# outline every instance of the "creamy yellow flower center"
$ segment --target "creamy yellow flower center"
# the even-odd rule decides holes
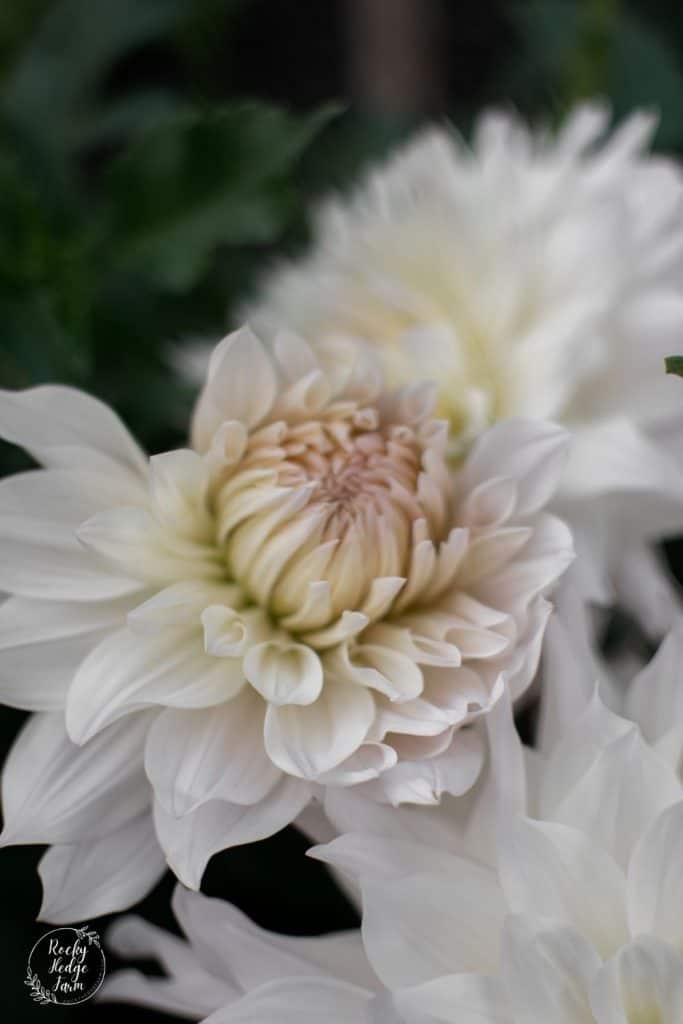
[[[290,424],[278,421],[253,433],[239,462],[222,483],[216,497],[220,541],[224,544],[230,574],[243,588],[247,595],[294,633],[321,630],[347,611],[356,611],[373,618],[387,610],[391,588],[397,594],[409,572],[417,522],[421,539],[441,540],[448,518],[450,484],[442,459],[434,452],[425,460],[430,441],[421,437],[419,427],[394,422],[382,423],[378,411],[346,402],[327,408],[323,419]],[[384,608],[379,607],[374,580],[394,579],[384,587]]]

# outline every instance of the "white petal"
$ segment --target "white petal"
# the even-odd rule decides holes
[[[592,986],[591,1003],[597,1024],[655,1024],[675,1024],[683,1018],[683,959],[670,947],[650,937],[643,936],[621,950],[597,975]]]
[[[506,476],[517,483],[517,515],[525,516],[537,511],[546,504],[557,488],[567,457],[569,435],[557,425],[531,420],[513,419],[498,423],[483,434],[475,444],[465,464],[464,472],[469,490],[495,477],[501,477],[501,468]]]
[[[102,839],[70,845],[57,845],[50,848],[40,861],[39,872],[43,886],[43,899],[38,920],[62,923],[84,920],[125,909],[142,899],[157,882],[166,869],[165,860],[157,839],[151,815],[147,813],[120,827]]]
[[[651,934],[670,943],[683,954],[683,878],[680,861],[683,844],[683,803],[677,803],[664,812],[655,820],[637,845],[630,862],[628,873],[628,908],[630,928],[633,935]]]
[[[235,695],[244,684],[239,662],[214,658],[204,652],[199,630],[168,630],[158,634],[144,635],[124,628],[105,639],[83,662],[68,692],[66,714],[67,728],[75,742],[83,743],[111,723],[139,709],[157,705],[173,707],[199,708],[219,704]]]
[[[277,386],[275,370],[267,353],[260,341],[247,326],[222,339],[212,354],[206,383],[198,401],[194,414],[192,428],[192,444],[199,452],[206,451],[217,428],[226,420],[236,420],[249,428],[254,427],[267,415],[275,398]]]
[[[318,781],[323,785],[354,785],[374,779],[391,769],[397,763],[397,755],[394,748],[381,743],[364,743],[351,755],[335,768],[319,776]]]
[[[111,599],[141,589],[140,581],[113,569],[97,555],[84,549],[75,536],[78,527],[111,499],[107,491],[115,491],[113,482],[102,476],[61,470],[37,470],[11,476],[0,482],[0,588],[24,596],[45,599],[85,601]]]
[[[629,937],[626,919],[626,887],[624,875],[611,857],[580,832],[560,825],[520,818],[508,823],[503,830],[500,854],[500,879],[510,907],[516,913],[541,915],[575,927],[603,953],[608,955]]]
[[[299,777],[313,779],[337,766],[357,750],[365,738],[375,715],[375,705],[372,696],[364,688],[327,679],[320,696],[315,703],[302,707],[292,705],[284,707],[269,706],[266,715],[264,736],[266,749],[272,760],[284,771]]]
[[[495,978],[471,974],[460,974],[445,976],[415,987],[398,990],[393,995],[392,1004],[401,1016],[399,1019],[408,1021],[412,1024],[489,1024],[517,1024],[501,981]]]
[[[597,692],[593,692],[592,698],[578,718],[574,719],[560,743],[552,749],[543,780],[541,799],[541,816],[548,818],[591,769],[604,750],[616,740],[629,732],[629,722],[607,709]]]
[[[294,820],[311,798],[310,786],[298,780],[285,778],[258,804],[246,807],[221,801],[210,801],[179,820],[166,814],[159,804],[155,804],[155,821],[159,840],[166,854],[168,863],[181,881],[190,888],[198,889],[206,865],[213,854],[230,847],[256,841],[274,834]]]
[[[264,704],[249,687],[245,687],[236,697],[224,704],[206,709],[169,708],[157,716],[149,732],[145,750],[145,767],[158,799],[168,814],[178,817],[189,813],[207,801],[218,799],[237,804],[253,804],[264,798],[277,782],[281,774],[267,756],[263,747]]]
[[[447,880],[436,875],[418,874],[388,881],[374,880],[363,885],[363,938],[371,964],[385,985],[391,988],[422,983],[452,972],[480,971],[487,974],[497,966],[501,931],[506,910],[503,898],[493,873],[472,862],[460,861],[459,878]]]
[[[101,989],[101,998],[134,1003],[164,1010],[196,1020],[227,1004],[243,993],[225,972],[221,978],[212,973],[200,962],[197,951],[188,942],[133,915],[116,919],[105,935],[107,945],[120,959],[157,960],[166,973],[163,977],[146,975],[134,970],[118,971],[106,978]]]
[[[653,744],[662,738],[674,725],[683,723],[683,687],[681,683],[681,667],[683,663],[683,624],[679,623],[667,636],[650,662],[636,677],[629,688],[625,704],[625,715],[639,725],[647,741]]]
[[[652,535],[678,528],[680,524],[680,507],[683,500],[683,476],[676,462],[632,423],[623,418],[609,421],[574,434],[570,457],[562,483],[562,495],[584,501],[605,493],[628,496],[628,506],[622,500],[619,505],[620,523],[633,521],[637,524],[641,522],[644,510],[648,513],[647,526]]]
[[[387,799],[394,806],[404,803],[437,804],[444,793],[460,795],[471,788],[479,776],[484,758],[484,750],[481,738],[472,728],[456,732],[448,748],[443,754],[418,761],[402,761],[381,776],[381,784]]]
[[[331,976],[369,988],[378,987],[362,947],[360,932],[356,930],[307,938],[289,936],[267,931],[254,923],[241,911],[224,900],[213,899],[177,886],[173,898],[174,913],[201,963],[216,976],[233,978],[242,991],[249,991],[275,978]]]
[[[5,824],[2,840],[5,844],[26,843],[70,843],[84,839],[95,839],[112,832],[138,814],[149,804],[150,796],[142,765],[145,734],[149,726],[148,715],[137,715],[105,731],[83,747],[75,746],[67,736],[62,713],[42,713],[31,716],[17,739],[4,766],[2,787]]]
[[[372,688],[385,695],[392,701],[402,701],[411,700],[419,696],[423,689],[423,674],[413,660],[399,651],[393,650],[388,646],[371,643],[360,643],[354,646],[341,644],[328,653],[324,659],[325,667],[331,674],[355,684]]]
[[[73,388],[52,385],[39,387],[19,392],[0,391],[0,435],[6,440],[24,447],[44,464],[57,467],[73,465],[111,473],[115,467],[119,474],[143,479],[146,474],[146,461],[144,455],[113,411],[92,396]]]
[[[624,867],[627,863],[634,847],[650,823],[662,810],[681,799],[683,792],[680,781],[670,766],[645,744],[633,726],[631,731],[615,740],[600,753],[589,770],[553,812],[552,818],[581,830],[592,837]]]
[[[82,660],[107,634],[110,629],[121,623],[131,600],[108,602],[53,602],[10,597],[0,607],[0,698],[4,704],[30,710],[54,710],[64,707],[67,690]]]
[[[296,705],[310,705],[319,698],[323,685],[323,670],[317,654],[306,645],[276,640],[272,640],[251,647],[244,658],[243,667],[246,678],[258,693],[269,703],[277,706]]]
[[[543,685],[541,697],[541,712],[539,728],[539,744],[542,751],[548,753],[559,743],[563,735],[580,717],[590,702],[594,691],[594,680],[590,666],[581,657],[581,653],[558,612],[550,618],[546,631],[543,652]]]
[[[589,1002],[589,990],[591,981],[601,964],[601,959],[586,939],[573,929],[550,924],[541,919],[514,917],[506,922],[503,962],[507,990],[514,1009],[514,1024],[540,1024],[541,1020],[554,1024],[594,1024]]]
[[[363,989],[333,979],[313,978],[298,978],[272,981],[208,1017],[203,1024],[264,1024],[271,1021],[281,1024],[319,1024],[323,1020],[333,1024],[371,1024],[370,1010],[371,994]]]

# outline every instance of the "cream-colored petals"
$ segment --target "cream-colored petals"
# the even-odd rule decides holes
[[[368,643],[360,642],[351,647],[343,642],[323,657],[323,664],[327,672],[331,675],[362,686],[368,687],[385,695],[391,701],[405,702],[419,696],[423,688],[423,678],[420,669],[411,658],[387,645],[373,644],[369,634]]]
[[[221,558],[212,541],[207,538],[197,540],[158,522],[150,510],[140,506],[120,507],[104,510],[80,525],[76,534],[81,543],[128,574],[144,581],[148,584],[164,585],[187,577],[220,581],[226,575]]]
[[[114,725],[80,748],[70,741],[65,729],[63,713],[45,713],[33,715],[21,731],[4,766],[2,784],[4,827],[1,840],[5,845],[21,843],[72,843],[77,841],[99,839],[111,833],[142,812],[150,804],[150,795],[144,779],[142,755],[150,718],[145,714],[131,716],[126,723]]]
[[[282,775],[266,755],[263,745],[264,704],[248,686],[239,693],[225,704],[204,709],[168,708],[156,717],[148,735],[145,748],[145,767],[157,798],[167,813],[180,817],[191,812],[206,801],[218,799],[237,804],[254,804],[265,797]]]
[[[592,577],[656,636],[670,625],[668,612],[674,606],[665,571],[652,560],[651,540],[681,531],[683,520],[680,462],[681,405],[676,382],[660,372],[664,355],[674,350],[683,329],[683,279],[681,271],[683,179],[676,164],[650,152],[651,136],[640,130],[645,117],[637,111],[610,135],[610,115],[581,105],[555,133],[525,125],[514,113],[491,112],[480,117],[470,146],[449,130],[424,131],[370,173],[353,196],[326,202],[314,221],[313,243],[308,256],[275,269],[245,313],[263,337],[271,341],[284,327],[302,333],[320,359],[336,337],[353,336],[370,348],[392,387],[424,377],[438,382],[437,413],[451,421],[450,451],[458,460],[489,426],[519,415],[563,422],[575,437],[561,489],[563,514],[587,531],[592,552]],[[468,521],[502,514],[518,500],[502,448],[494,470],[465,506]],[[610,536],[606,545],[599,544],[607,514]]]
[[[243,664],[245,676],[251,685],[270,706],[312,705],[320,696],[323,686],[323,670],[320,660],[315,652],[305,645],[275,639],[252,646],[245,655]]]
[[[166,868],[149,809],[102,838],[70,844],[53,845],[42,857],[38,868],[43,888],[43,897],[38,920],[56,923],[67,923],[88,919],[121,910],[138,902],[158,881]]]
[[[142,708],[160,706],[187,708],[200,708],[221,704],[239,691],[246,684],[239,662],[208,655],[204,652],[200,630],[187,627],[148,635],[139,634],[127,628],[113,633],[98,645],[82,663],[69,689],[66,708],[66,722],[69,733],[75,742],[84,743],[111,723]]]
[[[240,805],[219,800],[211,800],[180,818],[167,814],[159,803],[155,803],[154,812],[157,835],[169,865],[183,884],[192,889],[198,889],[207,863],[213,854],[230,847],[257,841],[278,832],[296,818],[310,800],[312,793],[310,785],[298,779],[285,777],[256,805]]]
[[[332,770],[357,750],[366,738],[375,714],[375,703],[367,689],[328,678],[318,700],[306,706],[283,706],[269,705],[266,713],[264,735],[266,751],[273,762],[285,772],[302,779],[315,779],[319,774]]]
[[[238,587],[223,581],[200,580],[187,579],[170,585],[132,608],[127,617],[127,625],[136,632],[144,634],[155,633],[170,626],[202,626],[205,637],[204,644],[218,642],[225,637],[226,627],[233,641],[239,638],[234,631],[238,621],[234,610],[242,607],[243,600]]]
[[[270,359],[258,338],[246,327],[226,337],[213,352],[208,370],[207,380],[195,410],[192,427],[192,444],[200,453],[207,450],[218,427],[225,421],[237,420],[250,429],[258,424],[268,413],[276,394],[276,375]]]
[[[181,537],[201,543],[213,543],[214,527],[207,500],[207,495],[210,479],[206,466],[198,454],[188,448],[151,456],[149,466],[149,487],[151,500],[156,516],[161,523],[176,531]]]

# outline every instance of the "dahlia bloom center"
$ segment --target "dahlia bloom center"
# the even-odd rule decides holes
[[[387,613],[409,576],[412,548],[423,539],[442,540],[450,507],[450,484],[445,462],[434,448],[434,431],[400,422],[383,423],[379,410],[348,401],[331,406],[322,418],[291,424],[279,420],[258,430],[246,441],[241,458],[229,469],[215,492],[219,540],[224,546],[230,575],[240,584],[248,598],[272,615],[283,629],[298,635],[327,628],[346,612],[360,613],[369,621]]]

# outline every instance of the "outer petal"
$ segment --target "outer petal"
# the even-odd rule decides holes
[[[663,641],[655,655],[648,664],[636,677],[629,688],[625,704],[625,715],[639,725],[647,742],[654,744],[669,732],[672,727],[683,722],[683,687],[681,683],[681,666],[683,662],[683,622],[679,622]]]
[[[191,889],[198,889],[206,865],[213,854],[227,848],[263,839],[277,832],[296,818],[311,797],[311,787],[298,780],[285,778],[258,804],[246,807],[221,801],[213,801],[203,804],[194,811],[178,820],[165,813],[159,804],[155,805],[155,820],[158,837],[171,867],[181,881]]]
[[[267,353],[260,341],[248,327],[243,327],[221,341],[212,354],[206,383],[198,401],[194,414],[192,428],[192,444],[200,452],[206,451],[216,430],[226,420],[237,420],[249,428],[256,425],[267,415],[276,396],[277,382],[275,370]]]
[[[558,486],[568,453],[569,435],[561,428],[553,424],[521,419],[513,419],[498,423],[483,434],[474,445],[464,470],[468,491],[492,478],[500,476],[500,469],[504,466],[505,476],[515,481],[517,485],[516,515],[526,516],[536,512],[548,502]]]
[[[391,988],[419,984],[455,971],[479,971],[487,974],[497,967],[500,938],[506,910],[504,900],[492,872],[474,863],[461,860],[459,878],[446,880],[438,875],[417,874],[387,881],[375,880],[363,885],[363,938],[370,962],[384,984]]]
[[[373,996],[363,989],[333,979],[313,978],[297,978],[273,981],[249,993],[239,1000],[211,1015],[203,1024],[264,1024],[267,1020],[281,1024],[319,1024],[322,1020],[332,1024],[371,1024],[370,1008]]]
[[[267,756],[263,747],[264,703],[250,687],[245,687],[235,698],[219,706],[206,709],[167,709],[156,718],[148,735],[145,753],[145,767],[158,799],[166,812],[180,818],[208,801],[217,799],[239,804],[253,804],[264,798],[282,775]]]
[[[147,976],[136,970],[117,971],[105,979],[99,994],[100,1000],[131,1002],[140,1006],[166,1011],[191,1020],[202,1018],[240,996],[241,990],[227,977],[220,978],[211,974],[199,963],[195,952],[187,942],[136,917],[128,916],[116,920],[107,933],[107,944],[120,958],[157,959],[171,977]]]
[[[75,742],[84,743],[102,729],[124,716],[143,708],[158,705],[174,707],[198,708],[219,704],[233,696],[245,684],[239,663],[220,658],[214,658],[204,652],[201,634],[198,629],[173,629],[150,635],[141,634],[125,628],[111,635],[92,651],[80,667],[68,693],[66,715],[67,728]]]
[[[499,868],[501,881],[509,906],[514,912],[540,915],[573,926],[589,939],[601,953],[608,955],[629,938],[625,910],[626,892],[624,876],[612,858],[581,833],[565,826],[517,818],[506,827],[502,837]]]
[[[326,679],[321,695],[315,703],[305,706],[269,707],[266,714],[264,734],[266,749],[273,762],[285,772],[303,778],[314,779],[321,774],[334,768],[352,754],[365,739],[375,714],[374,700],[365,688]]]
[[[77,539],[76,530],[87,519],[100,509],[121,500],[113,479],[99,474],[58,470],[37,470],[14,475],[0,482],[0,588],[28,597],[75,601],[108,600],[140,589],[141,582],[112,568],[97,555],[84,549]]]
[[[5,828],[2,837],[4,844],[31,843],[72,843],[79,840],[94,839],[110,834],[138,815],[149,803],[150,794],[143,772],[142,761],[145,734],[149,726],[149,716],[134,715],[126,722],[106,730],[83,747],[75,746],[66,735],[62,713],[41,713],[29,719],[16,741],[4,766],[2,785]]]
[[[514,1008],[514,1024],[539,1024],[543,1020],[553,1024],[594,1024],[589,1003],[589,992],[591,981],[601,964],[601,959],[585,938],[573,929],[555,926],[526,917],[513,917],[507,922],[504,951],[504,975],[511,1004]]]
[[[644,936],[621,950],[596,976],[591,990],[591,1004],[597,1024],[625,1024],[657,1022],[663,1024],[675,1024],[683,1018],[683,959],[670,947],[652,938]]]
[[[570,458],[562,485],[562,497],[584,501],[593,499],[598,495],[628,496],[628,504],[621,500],[614,511],[619,517],[621,527],[631,521],[643,534],[643,522],[652,537],[680,528],[683,493],[683,475],[674,460],[667,456],[662,447],[654,444],[632,423],[624,419],[614,419],[576,434],[573,439]]]
[[[683,874],[681,870],[681,856],[683,849],[683,801],[664,811],[653,823],[637,845],[630,862],[628,874],[628,906],[630,927],[632,935],[651,934],[670,943],[683,954]]]
[[[150,813],[146,812],[101,839],[70,845],[57,845],[50,848],[42,858],[39,867],[44,892],[39,919],[57,923],[80,921],[125,909],[144,897],[167,869]]]
[[[67,691],[79,665],[92,648],[102,640],[109,630],[121,623],[130,600],[92,603],[45,601],[9,597],[0,607],[0,698],[5,704],[30,710],[54,710],[64,707]]]
[[[144,478],[146,467],[145,457],[124,426],[112,410],[92,396],[73,388],[52,385],[16,392],[0,391],[0,435],[6,440],[22,446],[46,465],[58,467],[72,465],[91,468],[110,473],[115,469],[120,477]]]
[[[177,885],[173,899],[173,909],[200,962],[216,976],[233,978],[242,991],[249,991],[273,979],[300,976],[332,976],[369,989],[378,987],[378,983],[370,968],[362,946],[360,932],[356,930],[307,938],[282,935],[262,929],[237,908],[223,900],[211,899]]]
[[[399,1019],[408,1021],[412,1024],[465,1024],[518,1024],[500,979],[471,974],[459,974],[445,976],[412,988],[400,989],[392,995],[392,1005],[400,1015]]]

